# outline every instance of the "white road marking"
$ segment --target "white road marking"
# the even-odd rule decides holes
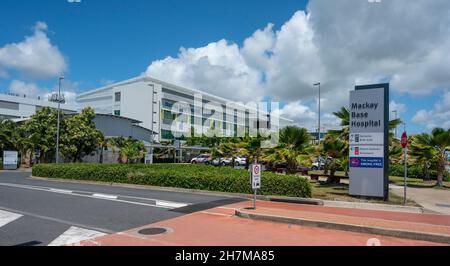
[[[115,199],[119,198],[117,196],[104,194],[94,193],[92,196],[94,197],[106,199]]]
[[[72,226],[66,231],[50,243],[48,246],[62,246],[69,245],[81,242],[82,241],[107,235],[101,232],[100,232]]]
[[[0,183],[0,186],[12,187],[16,188],[36,190],[49,192],[68,195],[73,196],[91,198],[110,201],[126,203],[143,206],[170,209],[178,208],[191,205],[187,203],[182,203],[166,201],[154,199],[119,195],[108,195],[99,193],[83,191],[72,191],[68,194],[69,190],[54,189],[54,188],[25,185],[14,184],[6,183]],[[154,201],[157,203],[152,204],[127,200],[119,199],[119,197],[123,198],[138,199],[142,199],[150,201]],[[77,194],[82,193],[84,194]]]
[[[45,220],[52,221],[72,226],[75,226],[83,228],[88,228],[92,230],[99,231],[111,234],[116,232],[107,229],[89,226],[89,225],[74,223],[74,222],[46,216],[41,215],[29,212],[12,209],[0,206],[0,210],[12,212],[20,214],[22,216],[28,216],[37,218]]]
[[[156,205],[158,206],[172,208],[179,208],[183,207],[188,206],[188,204],[165,201],[156,200]]]
[[[18,219],[23,216],[19,214],[11,212],[0,210],[0,227],[4,226],[5,225]]]
[[[68,190],[58,189],[50,188],[50,191],[58,193],[67,194],[69,194],[73,192],[73,191]]]

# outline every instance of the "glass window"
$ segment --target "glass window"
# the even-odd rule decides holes
[[[121,115],[121,111],[119,110],[115,110],[114,113],[114,115],[119,116]]]
[[[116,92],[115,95],[115,102],[120,102],[121,100],[121,92]]]

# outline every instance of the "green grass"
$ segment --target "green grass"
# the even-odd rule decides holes
[[[356,202],[377,203],[384,204],[403,205],[403,198],[392,193],[389,194],[389,201],[385,201],[376,199],[367,199],[358,197],[350,196],[349,193],[349,186],[345,184],[325,184],[321,182],[311,181],[312,187],[313,185],[312,196],[314,198],[328,200],[339,201]],[[412,201],[408,199],[407,206],[421,206]]]

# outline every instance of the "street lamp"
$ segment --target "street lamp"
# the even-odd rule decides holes
[[[59,148],[60,130],[60,113],[61,95],[61,83],[64,78],[65,77],[60,77],[59,79],[58,94],[58,98],[57,100],[58,104],[57,123],[57,138],[56,143],[57,141],[56,148],[56,164],[59,164]]]
[[[321,118],[321,83],[319,82],[312,85],[314,86],[318,86],[319,88],[319,93],[318,110],[318,145],[320,145],[321,135],[321,126],[320,122]]]
[[[395,131],[394,135],[395,133],[395,139],[397,139],[397,127],[395,127],[394,131]],[[391,111],[394,113],[395,113],[395,119],[397,119],[397,115],[398,111],[396,110]]]

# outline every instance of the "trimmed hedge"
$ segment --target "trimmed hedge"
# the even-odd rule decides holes
[[[202,165],[187,165],[165,164],[141,165],[99,164],[40,164],[33,167],[33,176],[39,177],[94,181],[170,187],[214,191],[251,194],[253,193],[250,182],[250,175],[248,171],[244,170],[236,170],[229,167],[218,167]],[[311,197],[312,191],[311,185],[307,179],[298,176],[288,175],[279,175],[269,172],[262,173],[262,187],[259,193],[263,195],[272,195],[298,197]]]

